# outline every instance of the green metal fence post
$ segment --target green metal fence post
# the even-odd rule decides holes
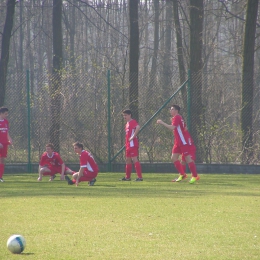
[[[31,119],[30,102],[30,76],[29,78],[30,74],[28,69],[26,72],[26,77],[27,95],[27,106],[28,124],[28,163],[27,168],[29,173],[31,173],[31,167],[32,169],[31,160],[31,142],[30,144],[31,138]]]
[[[107,168],[108,172],[111,172],[111,121],[110,100],[110,70],[108,70],[107,73],[107,92],[108,100],[107,108],[108,114],[108,125],[107,123],[108,131],[108,166]]]
[[[188,77],[187,92],[187,125],[189,132],[190,130],[190,124],[191,124],[190,120],[191,120],[190,116],[191,110],[190,112],[191,106],[191,92],[190,94],[191,88],[191,79],[190,70],[188,70]]]

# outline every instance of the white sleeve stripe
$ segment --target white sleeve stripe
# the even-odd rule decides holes
[[[178,124],[177,129],[178,133],[183,144],[186,145],[187,143],[185,140],[183,133],[181,130],[180,126]]]
[[[86,165],[79,166],[82,168],[87,168],[89,171],[94,172],[94,171],[90,164],[89,165],[89,161]]]

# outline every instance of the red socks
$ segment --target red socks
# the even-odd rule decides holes
[[[132,164],[126,164],[125,170],[126,174],[126,179],[129,179],[131,176],[132,168]]]
[[[174,162],[174,165],[177,170],[181,175],[185,175],[185,170],[184,172],[183,167],[179,160],[178,160]]]
[[[181,163],[184,173],[186,172],[186,161],[184,165],[182,164]]]
[[[188,164],[188,165],[193,177],[197,177],[198,176],[195,163],[193,161]]]
[[[142,178],[142,174],[141,165],[139,161],[137,161],[134,165],[136,172],[138,178]],[[126,174],[126,177],[124,177],[128,179],[131,178],[132,168],[132,164],[126,164],[125,170]]]
[[[141,165],[139,161],[138,161],[134,164],[136,172],[138,178],[142,178],[142,174]]]
[[[2,178],[4,173],[4,164],[0,164],[0,178]]]

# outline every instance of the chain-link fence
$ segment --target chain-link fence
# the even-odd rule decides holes
[[[66,163],[78,163],[78,157],[74,154],[72,143],[76,141],[82,142],[86,149],[90,150],[98,163],[108,163],[113,158],[113,163],[124,163],[124,151],[118,154],[124,143],[124,129],[125,123],[122,117],[122,110],[130,107],[129,98],[129,76],[118,74],[112,71],[109,76],[108,71],[99,71],[94,75],[63,73],[62,77],[61,102],[60,151],[62,157]],[[197,139],[200,158],[204,163],[241,163],[242,148],[240,123],[241,117],[241,79],[232,74],[203,74],[201,85],[201,103],[199,108],[200,114],[200,126]],[[9,107],[10,134],[13,139],[14,145],[9,150],[7,163],[38,163],[40,156],[45,149],[45,144],[50,141],[51,107],[50,78],[47,74],[33,75],[25,73],[8,78],[5,106]],[[140,144],[140,161],[152,163],[161,162],[169,162],[173,140],[172,132],[155,123],[158,118],[170,123],[169,105],[164,105],[169,98],[181,85],[177,74],[172,76],[168,84],[165,83],[165,79],[139,75],[138,86],[138,119],[140,126],[145,125],[139,136]],[[259,99],[259,85],[255,85],[253,113],[254,123],[253,127],[254,155],[252,163],[256,164],[260,156],[259,139],[259,114],[260,110]],[[198,119],[187,101],[187,83],[172,99],[168,104],[177,104],[182,108],[181,113],[192,126]]]

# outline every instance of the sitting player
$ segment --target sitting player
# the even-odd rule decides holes
[[[77,142],[73,144],[74,148],[74,150],[80,157],[80,167],[79,172],[73,173],[73,177],[72,181],[68,176],[65,176],[66,179],[69,185],[77,184],[75,185],[78,186],[78,183],[84,181],[88,181],[89,185],[89,186],[93,186],[96,181],[96,177],[99,171],[98,166],[90,152],[89,152],[85,150],[84,151],[83,144]]]
[[[53,181],[53,179],[57,176],[54,174],[58,173],[61,174],[60,180],[64,180],[64,175],[68,174],[73,175],[74,171],[73,171],[67,167],[65,165],[59,154],[60,153],[54,152],[54,147],[52,143],[48,143],[46,146],[46,152],[43,153],[40,160],[39,167],[39,174],[38,181],[41,181],[43,176],[50,175],[50,177],[49,181]]]

